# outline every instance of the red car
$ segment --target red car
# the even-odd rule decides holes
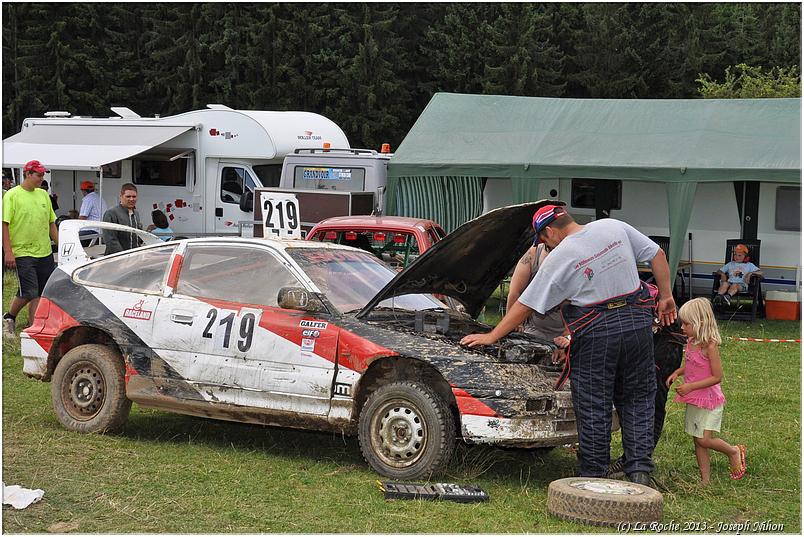
[[[368,216],[360,215],[328,218],[318,223],[307,235],[308,240],[341,244],[366,250],[392,266],[400,269],[405,267],[447,234],[435,221],[423,219],[393,216]]]

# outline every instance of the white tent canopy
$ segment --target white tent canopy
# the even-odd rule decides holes
[[[194,125],[92,125],[82,129],[73,125],[47,123],[34,123],[33,125],[3,141],[3,166],[20,168],[30,160],[39,160],[48,169],[89,170],[99,170],[102,165],[127,159],[164,143],[194,128]]]

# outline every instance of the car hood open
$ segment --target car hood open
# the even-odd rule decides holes
[[[539,207],[550,204],[565,205],[559,200],[542,200],[496,209],[464,224],[431,247],[414,262],[394,277],[358,314],[358,318],[366,316],[380,302],[391,297],[414,293],[435,293],[452,297],[462,302],[471,316],[476,317],[491,294],[532,243],[534,236],[532,225],[533,214]]]

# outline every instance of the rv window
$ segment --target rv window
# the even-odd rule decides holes
[[[188,247],[179,277],[177,293],[188,296],[222,300],[240,303],[276,306],[279,290],[283,287],[298,287],[302,285],[272,254],[265,250],[247,247],[216,244],[214,245],[192,245]]]
[[[595,179],[572,179],[571,202],[571,206],[575,208],[583,208],[596,209],[599,203],[601,208],[621,210],[622,190],[622,182],[619,180]]]
[[[320,189],[344,191],[361,192],[365,190],[365,179],[366,171],[362,168],[344,168],[317,166],[296,166],[294,172],[294,188],[310,189]]]
[[[775,229],[787,231],[801,231],[801,188],[790,186],[777,187],[776,196]]]
[[[275,188],[280,186],[281,175],[282,171],[282,164],[267,164],[265,165],[259,165],[253,166],[253,170],[257,175],[264,187]]]
[[[174,161],[164,160],[133,160],[133,175],[135,184],[144,185],[169,186],[179,186],[183,187],[187,185],[187,159],[178,159]]]
[[[254,180],[246,169],[239,167],[223,167],[221,175],[221,201],[226,203],[239,204],[241,196],[246,192],[255,190],[256,185]]]
[[[116,161],[102,166],[103,178],[121,178],[121,161]]]

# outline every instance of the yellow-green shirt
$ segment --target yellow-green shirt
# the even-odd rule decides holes
[[[3,212],[2,221],[9,224],[9,236],[12,250],[15,257],[45,257],[52,254],[50,234],[50,224],[56,220],[48,193],[44,189],[36,188],[30,192],[18,185],[5,193],[2,200]]]

